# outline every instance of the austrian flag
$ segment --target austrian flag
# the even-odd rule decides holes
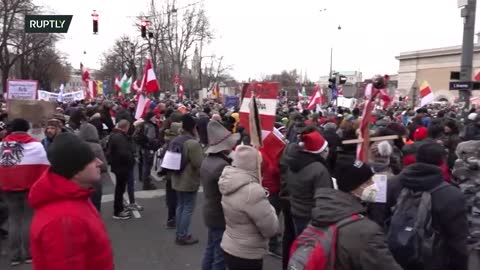
[[[49,162],[47,158],[46,153],[42,144],[27,134],[21,133],[14,133],[4,138],[0,145],[0,188],[5,191],[21,191],[28,190],[49,167]]]

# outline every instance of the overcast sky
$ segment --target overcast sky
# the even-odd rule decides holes
[[[232,75],[239,80],[258,78],[266,74],[277,73],[284,69],[298,69],[308,73],[309,78],[315,80],[320,76],[329,74],[330,48],[334,47],[333,66],[335,70],[351,71],[355,70],[362,71],[365,76],[388,73],[392,74],[397,72],[398,66],[395,56],[404,51],[415,50],[457,45],[461,43],[463,26],[456,0],[322,0],[203,0],[204,5],[217,37],[208,49],[218,55],[224,57],[226,63],[233,66]],[[59,50],[67,53],[72,64],[77,68],[81,60],[87,67],[98,68],[100,55],[111,47],[115,38],[125,34],[135,37],[140,35],[133,25],[134,16],[147,9],[148,0],[33,0],[37,3],[47,5],[57,14],[74,15],[69,31],[58,45]],[[99,25],[99,36],[92,35],[91,14],[94,8],[100,13]],[[179,7],[199,0],[178,0]],[[337,31],[339,24],[343,29]]]

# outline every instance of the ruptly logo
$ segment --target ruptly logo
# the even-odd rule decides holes
[[[25,20],[25,33],[67,33],[69,27],[72,20],[73,15],[26,15]]]

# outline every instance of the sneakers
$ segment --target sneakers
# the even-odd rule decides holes
[[[167,221],[166,228],[169,229],[176,229],[176,224],[175,219],[170,219]]]
[[[131,215],[129,211],[125,211],[125,210],[116,215],[114,213],[113,218],[114,219],[119,220],[123,220],[130,219],[131,217]]]
[[[25,259],[25,264],[32,264],[32,262],[33,262],[31,257],[29,257]]]
[[[10,262],[10,266],[18,266],[22,264],[22,261],[19,259],[12,259]]]
[[[191,236],[189,236],[183,239],[177,238],[176,239],[176,244],[179,245],[183,246],[192,245],[199,243],[199,240]]]
[[[132,203],[134,204],[130,204],[126,206],[126,210],[127,209],[131,211],[133,210],[142,211],[144,210],[143,206],[142,206],[137,203]]]

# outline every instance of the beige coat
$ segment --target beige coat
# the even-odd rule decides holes
[[[265,191],[258,181],[258,173],[248,171],[230,166],[226,166],[219,180],[219,189],[222,195],[222,205],[226,223],[226,229],[221,244],[224,251],[234,256],[246,259],[261,259],[266,253],[269,239],[274,236],[279,232],[279,222],[274,209],[269,202]]]

